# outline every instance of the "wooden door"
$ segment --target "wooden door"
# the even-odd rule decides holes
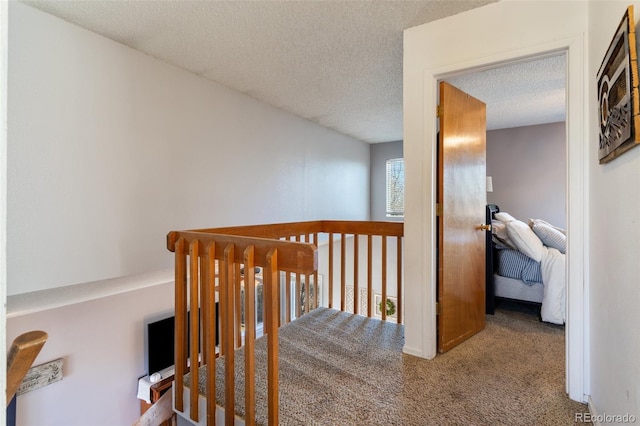
[[[486,189],[486,104],[444,82],[440,82],[438,157],[438,347],[439,352],[445,352],[482,330],[485,325],[485,233],[482,227],[485,221]]]

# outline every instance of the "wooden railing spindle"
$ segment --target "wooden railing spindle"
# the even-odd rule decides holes
[[[226,296],[227,289],[225,285],[225,277],[226,277],[224,261],[218,260],[219,271],[218,288],[218,295],[219,303],[218,301],[219,317],[219,340],[220,338],[219,347],[219,352],[221,356],[225,356],[226,352],[225,331],[227,326],[226,324],[229,319],[227,311]]]
[[[241,307],[242,299],[241,294],[242,280],[241,267],[240,263],[236,263],[235,266],[234,295],[235,293],[234,299],[237,305],[234,307],[235,317],[235,347],[238,348],[242,346],[242,312]],[[245,264],[245,274],[247,268]]]
[[[381,317],[384,322],[387,316],[386,314],[387,286],[387,237],[382,235],[381,256],[382,257],[381,264],[381,300]]]
[[[396,292],[397,296],[397,322],[402,324],[403,320],[402,313],[403,315],[403,295],[402,288],[403,290],[402,279],[402,237],[398,236],[396,239],[397,243],[397,266],[396,264],[397,272],[397,288]]]
[[[274,316],[278,311],[278,298],[279,292],[278,275],[278,253],[277,249],[271,249],[267,256],[267,270],[264,276],[265,305],[266,315],[272,319],[269,322],[267,338],[267,355],[268,399],[268,425],[279,425],[279,406],[278,402],[279,396],[278,357],[278,330]]]
[[[199,294],[200,301],[199,318],[199,323],[200,327],[199,334],[199,341],[201,354],[202,366],[206,363],[207,352],[208,348],[204,344],[205,333],[204,329],[206,322],[205,302],[206,288],[206,249],[204,243],[200,249],[199,262],[200,271]]]
[[[224,329],[222,343],[225,347],[225,425],[234,425],[235,406],[234,363],[234,293],[233,289],[234,261],[234,244],[228,244],[224,252],[224,267],[221,276],[222,279],[220,285],[224,300],[222,302],[225,306],[225,311],[229,318],[224,321]]]
[[[186,266],[185,239],[179,238],[175,245],[175,346],[175,382],[176,386],[175,401],[175,409],[184,413],[184,375],[186,371],[187,356],[186,352],[187,348],[187,299]]]
[[[359,279],[358,275],[359,269],[359,235],[355,233],[354,238],[354,244],[353,249],[354,253],[353,280],[354,296],[354,300],[353,313],[358,315],[359,311]]]
[[[286,300],[285,313],[285,322],[287,323],[291,321],[292,316],[291,303],[292,305],[291,284],[291,280],[292,274],[288,273],[285,273],[285,290],[286,294],[285,296]]]
[[[286,305],[285,309],[286,315],[286,321],[287,323],[291,321],[291,307],[292,303],[291,288],[291,279],[293,275],[288,272],[284,274],[285,276],[285,291]]]
[[[341,251],[341,259],[340,263],[341,267],[340,276],[340,286],[341,284],[340,293],[341,299],[340,306],[341,311],[346,311],[346,284],[345,280],[346,274],[346,236],[343,232],[341,235],[341,245],[340,243]]]
[[[306,274],[304,275],[305,297],[305,314],[310,312],[311,304],[310,305],[311,293],[310,291],[311,287],[310,278],[310,274]],[[309,234],[305,234],[303,240],[305,243],[309,243],[311,238]]]
[[[373,300],[372,293],[373,295],[372,274],[372,252],[373,248],[372,241],[372,236],[370,233],[367,237],[368,250],[367,251],[367,296],[368,300],[367,304],[368,308],[367,316],[372,317]]]
[[[190,245],[189,251],[190,261],[190,323],[189,327],[190,341],[190,368],[191,378],[197,390],[199,374],[199,364],[198,360],[199,356],[199,314],[198,310],[199,306],[199,249],[199,240],[194,240]],[[197,423],[199,420],[199,410],[198,408],[199,398],[190,398],[190,418]],[[195,394],[198,394],[196,390]]]
[[[333,278],[334,248],[333,233],[329,233],[328,252],[329,252],[328,257],[329,257],[328,262],[328,276],[329,274],[328,281],[329,281],[328,286],[328,308],[333,308]]]
[[[296,276],[295,285],[295,296],[296,314],[296,318],[300,318],[302,316],[301,289],[301,274],[296,272],[295,278]],[[295,238],[295,242],[301,242],[301,238],[299,234]]]
[[[314,294],[314,309],[317,309],[319,305],[320,293],[318,278],[318,273],[317,269],[316,269],[313,274],[314,280],[314,289],[315,287]],[[317,232],[313,234],[313,243],[317,248],[318,246],[318,234]]]
[[[244,265],[245,269],[244,280],[245,304],[245,338],[244,342],[245,360],[245,425],[253,425],[255,422],[255,361],[254,363],[255,354],[254,343],[256,335],[255,304],[255,294],[256,290],[255,281],[254,258],[254,246],[249,246],[244,253]]]
[[[206,352],[206,360],[207,368],[206,372],[207,392],[207,425],[212,426],[216,426],[215,369],[216,371],[215,363],[216,355],[215,351],[217,324],[216,316],[215,277],[216,266],[215,253],[215,243],[210,243],[207,248],[206,257],[206,281],[204,297],[206,318],[204,325],[204,346],[208,348]]]

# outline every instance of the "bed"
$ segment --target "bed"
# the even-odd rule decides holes
[[[566,256],[566,231],[552,225],[540,219],[530,219],[528,224],[502,211],[496,204],[488,204],[487,209],[487,221],[492,224],[492,231],[487,237],[487,313],[493,314],[497,298],[540,304],[540,314],[543,321],[558,324],[565,324],[566,276],[565,272]]]

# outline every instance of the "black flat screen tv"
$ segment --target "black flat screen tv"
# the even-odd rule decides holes
[[[145,321],[145,370],[148,375],[167,369],[175,364],[175,316],[172,314],[158,315]],[[218,330],[216,330],[216,345],[218,345]],[[218,305],[216,302],[216,317],[218,317]],[[186,317],[189,318],[189,312]]]

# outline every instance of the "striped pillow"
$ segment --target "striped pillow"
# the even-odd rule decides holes
[[[546,225],[558,231],[564,235],[565,235],[566,237],[567,233],[566,229],[561,228],[551,224],[547,222],[542,219],[529,219],[529,225],[532,229],[535,223],[541,223]]]
[[[545,246],[555,248],[565,255],[566,252],[566,236],[561,232],[546,223],[539,221],[535,221],[533,224],[532,229]]]

